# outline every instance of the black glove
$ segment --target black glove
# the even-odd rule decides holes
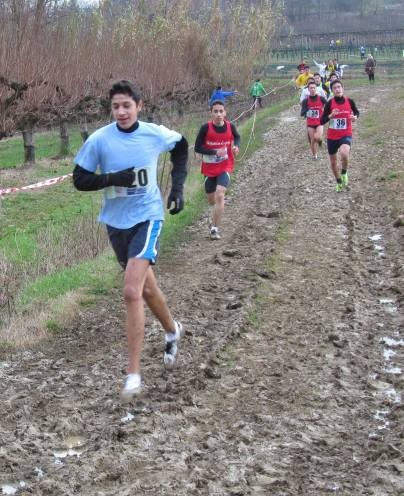
[[[184,202],[183,193],[179,191],[173,190],[171,190],[167,200],[167,208],[171,210],[168,211],[173,215],[179,213],[184,207]],[[170,209],[172,203],[174,203],[174,207]]]
[[[106,186],[113,186],[128,187],[132,186],[135,179],[135,173],[132,167],[127,169],[113,173],[108,173],[106,180]]]

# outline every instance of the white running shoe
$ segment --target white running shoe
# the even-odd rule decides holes
[[[124,386],[121,392],[121,396],[123,401],[128,402],[136,395],[140,393],[142,389],[141,375],[137,373],[131,373],[126,376],[124,383]]]
[[[218,227],[212,226],[210,229],[210,239],[214,240],[218,240],[221,239],[221,238]]]
[[[178,352],[178,344],[180,340],[184,333],[183,328],[181,323],[177,321],[173,321],[175,322],[175,333],[166,333],[165,342],[164,363],[166,368],[170,369],[174,367],[175,365]]]

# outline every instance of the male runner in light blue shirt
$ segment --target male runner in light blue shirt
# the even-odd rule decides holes
[[[173,319],[163,294],[158,286],[151,265],[155,264],[158,247],[158,241],[164,217],[163,201],[157,182],[158,157],[162,152],[170,151],[172,164],[172,186],[167,205],[172,215],[180,212],[184,206],[183,187],[187,172],[186,167],[188,152],[188,143],[182,135],[163,126],[139,121],[138,114],[142,107],[142,100],[136,88],[128,81],[122,80],[115,83],[110,90],[111,109],[115,122],[99,129],[88,138],[76,156],[73,181],[76,188],[83,191],[104,189],[104,200],[99,220],[106,225],[110,241],[119,262],[125,271],[123,292],[127,311],[127,328],[129,359],[128,372],[122,392],[123,399],[128,400],[141,391],[140,360],[144,337],[144,299],[166,331],[166,343],[163,361],[168,368],[173,367],[176,360],[179,340],[183,333],[181,324]]]

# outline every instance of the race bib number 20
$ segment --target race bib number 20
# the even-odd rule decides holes
[[[113,199],[119,197],[125,197],[139,195],[143,195],[146,191],[149,185],[149,173],[148,168],[143,168],[139,169],[134,169],[135,177],[131,187],[125,187],[111,186],[105,189],[105,197],[108,199]]]
[[[148,180],[148,171],[145,167],[141,169],[134,169],[135,175],[135,179],[133,183],[132,182],[133,187],[147,187],[149,181]]]

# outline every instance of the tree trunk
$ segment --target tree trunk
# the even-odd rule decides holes
[[[35,164],[35,153],[34,136],[33,127],[28,125],[22,132],[23,139],[24,145],[24,163],[28,165],[29,164]]]
[[[80,131],[83,142],[84,143],[87,139],[89,136],[87,121],[85,117],[84,118],[80,124]]]
[[[60,154],[61,156],[65,156],[69,154],[70,147],[68,129],[66,120],[62,119],[60,119],[59,127],[60,133]]]

